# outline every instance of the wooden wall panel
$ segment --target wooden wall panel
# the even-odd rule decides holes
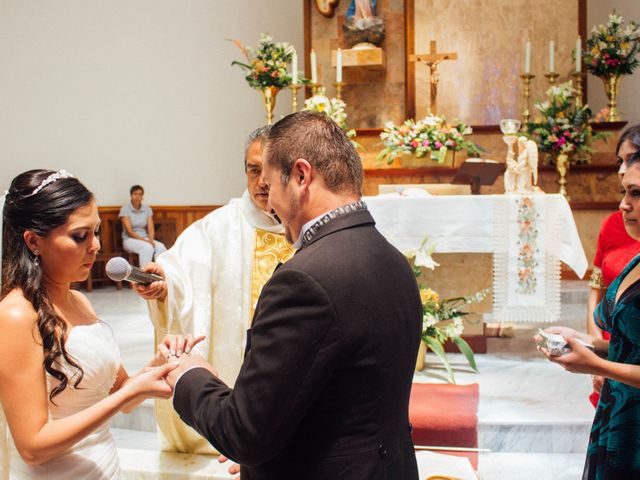
[[[561,75],[558,81],[566,81],[572,66],[571,55],[578,33],[586,39],[586,0],[541,0],[534,2],[527,0],[466,0],[378,0],[377,13],[385,21],[386,38],[381,45],[387,56],[387,69],[370,71],[359,68],[344,68],[343,98],[347,104],[348,122],[351,127],[361,129],[382,127],[385,121],[401,122],[407,118],[423,118],[428,105],[429,83],[426,66],[404,61],[406,53],[426,53],[430,40],[437,40],[439,51],[458,52],[459,60],[443,62],[439,68],[441,76],[439,99],[440,111],[450,119],[458,118],[472,125],[497,125],[500,118],[511,117],[520,118],[522,108],[520,75],[523,69],[524,45],[528,36],[533,42],[532,71],[535,75],[531,102],[542,96],[549,84],[543,75],[548,69],[549,39],[556,40],[556,69]],[[342,26],[350,1],[340,2],[333,17],[328,19],[311,6],[315,0],[305,0],[305,58],[313,47],[317,54],[319,81],[326,86],[328,96],[334,95],[335,69],[330,67],[330,51],[339,47],[348,48],[342,33]],[[307,60],[305,74],[311,77]]]
[[[522,109],[520,76],[523,72],[525,41],[530,37],[532,44],[532,72],[536,77],[532,86],[532,100],[543,97],[549,83],[543,75],[549,71],[549,40],[556,42],[555,69],[561,75],[557,82],[566,82],[574,65],[571,55],[579,33],[579,1],[539,0],[535,2],[527,0],[494,1],[490,2],[475,0],[462,2],[458,0],[415,0],[414,48],[416,53],[428,53],[430,40],[436,40],[438,52],[457,52],[459,59],[442,62],[439,66],[440,82],[438,89],[438,112],[449,119],[458,118],[470,125],[495,125],[503,118],[520,118]],[[415,67],[415,86],[416,118],[422,118],[427,114],[430,102],[428,67],[418,63]]]
[[[405,118],[405,32],[404,0],[377,0],[377,14],[385,20],[386,36],[381,46],[385,51],[387,67],[383,70],[372,70],[356,67],[344,67],[343,72],[344,87],[341,95],[347,105],[348,123],[351,128],[381,127],[387,121],[402,122]],[[335,95],[336,70],[331,67],[331,51],[340,48],[348,48],[342,31],[342,27],[350,1],[346,0],[339,2],[332,18],[325,17],[314,7],[309,7],[315,0],[305,0],[305,58],[308,59],[311,47],[316,51],[318,66],[318,79],[326,88],[326,94],[331,97]],[[310,78],[309,62],[305,61],[305,75]]]
[[[194,222],[199,219],[204,217],[212,211],[220,207],[220,205],[206,205],[202,206],[151,206],[154,213],[154,219],[171,219],[175,221],[177,236]],[[107,252],[112,252],[115,250],[112,239],[112,229],[113,221],[117,221],[120,208],[119,206],[101,206],[99,209],[99,214],[102,221],[101,230],[102,251]]]

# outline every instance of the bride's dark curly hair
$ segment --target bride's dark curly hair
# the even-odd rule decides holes
[[[45,238],[52,230],[66,223],[70,215],[78,208],[88,204],[94,197],[90,191],[74,177],[61,178],[47,184],[34,193],[44,180],[57,172],[39,169],[27,171],[14,178],[6,195],[3,213],[4,231],[3,240],[2,285],[1,298],[5,297],[12,289],[19,288],[37,313],[37,326],[42,342],[44,354],[44,369],[60,382],[49,394],[50,401],[68,386],[69,380],[64,371],[60,368],[59,357],[63,357],[67,363],[78,370],[74,375],[74,387],[78,386],[83,377],[83,370],[66,351],[65,344],[67,329],[66,323],[55,312],[48,294],[41,267],[34,262],[35,258],[23,239],[24,232],[29,230]]]

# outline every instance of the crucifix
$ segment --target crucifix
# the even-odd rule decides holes
[[[416,54],[410,56],[410,61],[417,62],[422,62],[426,64],[429,69],[430,75],[430,113],[436,114],[437,106],[437,92],[439,80],[439,75],[437,68],[439,63],[445,60],[457,60],[457,53],[438,53],[436,47],[436,41],[430,41],[430,50],[428,54]]]

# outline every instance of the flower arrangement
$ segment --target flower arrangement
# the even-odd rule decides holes
[[[335,123],[345,131],[347,136],[351,139],[357,135],[355,129],[349,129],[347,125],[346,103],[342,100],[337,98],[328,98],[325,94],[325,88],[321,87],[316,95],[305,100],[303,110],[318,112],[327,114]]]
[[[599,25],[593,27],[591,36],[586,43],[586,48],[583,53],[586,69],[592,74],[599,77],[605,77],[611,75],[630,75],[638,66],[639,62],[636,57],[640,49],[640,25],[632,21],[623,29],[623,17],[614,12],[609,15],[608,23]]]
[[[472,295],[445,299],[441,299],[436,291],[419,284],[423,314],[423,321],[422,340],[428,348],[434,352],[444,366],[447,372],[446,380],[451,383],[455,383],[453,371],[443,346],[447,340],[451,340],[465,357],[469,365],[473,370],[478,371],[473,351],[465,340],[461,338],[463,331],[462,317],[469,313],[464,311],[468,305],[481,302],[488,295],[488,290],[484,290]],[[405,254],[408,259],[414,259],[414,272],[417,279],[422,275],[421,267],[432,269],[439,265],[433,260],[432,255],[435,249],[435,244],[426,237],[420,248]]]
[[[254,49],[244,45],[238,40],[234,41],[246,59],[247,63],[234,61],[230,64],[240,66],[247,73],[245,78],[251,88],[262,89],[269,87],[285,88],[292,83],[292,76],[287,70],[287,66],[291,61],[294,50],[293,46],[288,43],[282,42],[274,42],[271,35],[262,33],[261,35],[258,47]],[[301,78],[301,84],[307,81]]]
[[[432,160],[440,163],[444,162],[447,151],[458,151],[465,149],[470,154],[476,155],[480,153],[479,147],[472,142],[464,139],[464,136],[472,133],[472,129],[463,123],[458,122],[454,125],[446,123],[445,118],[434,115],[430,115],[419,121],[407,120],[399,127],[391,122],[387,122],[383,131],[380,135],[385,148],[378,155],[378,161],[386,160],[390,165],[398,155],[406,153],[414,154],[419,158],[429,155]]]
[[[575,92],[570,81],[559,85],[550,87],[546,92],[547,100],[535,102],[535,108],[540,112],[540,117],[527,124],[528,133],[535,139],[541,151],[547,153],[550,161],[555,155],[566,154],[574,163],[585,163],[589,161],[589,157],[592,150],[590,146],[591,141],[607,137],[603,132],[593,133],[590,123],[592,119],[592,112],[588,105],[577,107],[575,103]]]

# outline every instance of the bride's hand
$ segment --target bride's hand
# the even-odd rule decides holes
[[[171,357],[177,358],[184,353],[189,354],[195,346],[207,337],[203,335],[194,338],[192,335],[167,335],[158,346],[155,357],[145,366],[150,367],[161,365],[169,361]]]
[[[141,372],[134,377],[126,384],[125,388],[131,389],[133,393],[136,397],[151,398],[170,398],[174,392],[165,380],[166,375],[178,366],[178,364],[168,363],[161,366],[155,367],[147,367]]]
[[[167,335],[158,346],[158,350],[165,354],[165,358],[171,355],[178,357],[184,353],[189,355],[195,346],[206,338],[206,336],[202,335],[194,337],[190,334],[187,335]]]

